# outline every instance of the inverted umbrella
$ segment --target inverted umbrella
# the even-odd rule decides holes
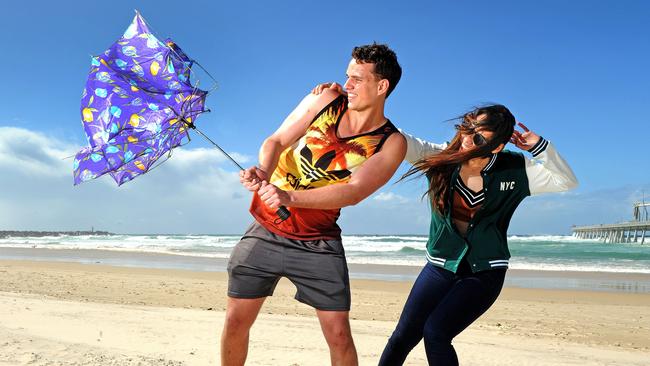
[[[190,81],[195,60],[190,59],[170,38],[161,43],[152,33],[141,15],[137,11],[133,21],[121,38],[101,54],[92,58],[91,67],[82,96],[81,105],[82,123],[90,145],[76,154],[74,162],[74,185],[108,174],[120,185],[148,171],[170,157],[173,148],[189,142],[188,129],[194,129],[225,154],[240,169],[244,169],[219,146],[197,129],[194,123],[200,114],[206,112],[205,101],[208,92],[200,89]],[[277,212],[281,220],[287,219],[291,213],[282,206]]]

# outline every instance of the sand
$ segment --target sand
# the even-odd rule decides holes
[[[225,311],[226,273],[134,268],[60,262],[0,260],[0,365],[218,365],[219,339]],[[650,358],[650,293],[530,289],[506,287],[497,302],[488,312],[453,341],[462,365],[648,365]],[[290,282],[282,280],[278,286],[275,295],[267,300],[252,331],[248,365],[329,365],[328,351],[312,309],[293,300],[294,289]],[[394,327],[411,285],[409,281],[352,280],[352,325],[361,365],[375,365],[387,339]],[[406,365],[427,365],[421,343],[407,359]]]

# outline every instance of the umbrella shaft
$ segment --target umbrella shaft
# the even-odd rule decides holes
[[[236,161],[226,152],[217,144],[208,137],[197,128],[195,127],[191,127],[196,131],[208,141],[214,145],[217,148],[232,162],[241,170],[246,170]]]

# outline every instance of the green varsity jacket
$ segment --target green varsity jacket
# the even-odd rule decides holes
[[[481,173],[483,180],[483,191],[484,199],[481,206],[469,223],[466,238],[462,237],[455,228],[451,216],[451,210],[444,216],[432,209],[429,238],[426,247],[428,261],[434,265],[455,272],[464,258],[468,261],[473,272],[509,267],[510,254],[507,242],[507,230],[514,211],[524,198],[532,194],[565,191],[577,186],[577,180],[571,169],[548,141],[542,138],[530,151],[534,159],[528,159],[521,153],[505,150],[493,155]],[[434,154],[446,148],[446,144],[434,144],[421,140],[402,132],[407,139],[408,147],[406,158],[409,162],[414,163],[429,154]],[[463,188],[450,183],[450,190],[447,198],[450,208],[454,190]],[[460,169],[459,166],[451,176],[451,183],[457,180]]]

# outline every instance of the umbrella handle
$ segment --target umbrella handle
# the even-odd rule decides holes
[[[273,222],[277,225],[289,218],[291,215],[290,211],[284,206],[280,206],[276,212],[278,216],[278,218]]]
[[[201,135],[208,141],[222,152],[232,162],[241,170],[245,169],[217,144],[196,127],[193,123],[186,120],[182,119],[185,124],[196,131]],[[274,222],[277,225],[289,218],[291,215],[290,211],[284,206],[280,206],[276,213],[278,217]]]

